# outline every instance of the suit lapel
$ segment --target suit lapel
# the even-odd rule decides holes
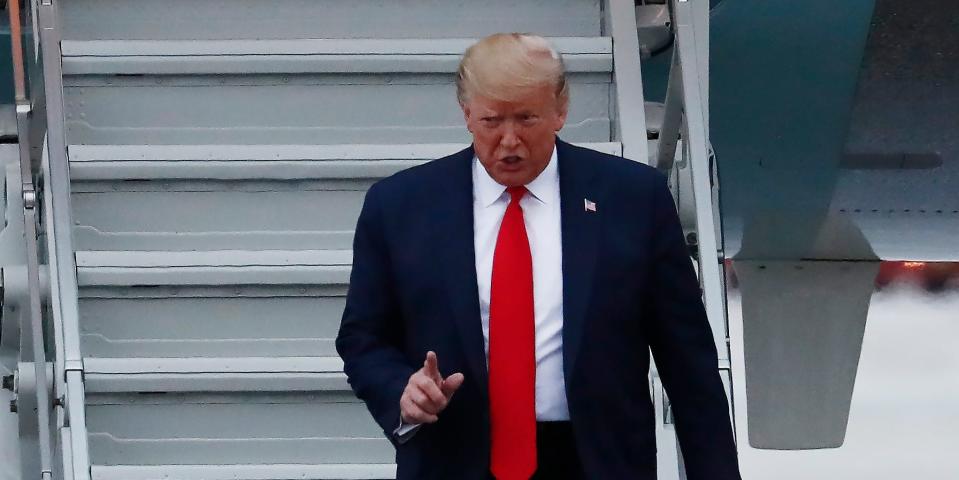
[[[437,264],[445,273],[438,278],[446,284],[447,298],[460,338],[470,372],[463,372],[468,381],[474,381],[485,399],[488,395],[488,377],[479,303],[475,261],[473,211],[472,164],[474,154],[472,147],[456,154],[451,166],[450,176],[442,182],[446,187],[445,195],[441,197],[436,223],[441,232],[437,237],[438,243],[434,246],[437,257]]]
[[[437,264],[446,273],[439,278],[446,282],[447,297],[470,371],[464,374],[475,382],[485,401],[488,401],[488,375],[479,306],[474,243],[472,169],[473,149],[469,148],[457,154],[448,179],[443,183],[446,187],[444,199],[438,209],[436,223],[444,232],[437,236]],[[589,164],[576,156],[575,148],[557,139],[557,159],[559,163],[561,215],[564,326],[563,330],[564,374],[569,380],[577,359],[586,322],[589,301],[591,296],[602,210],[602,202],[593,183],[593,171]],[[586,211],[585,199],[596,203],[596,211]]]
[[[561,210],[563,297],[564,324],[563,332],[564,372],[566,379],[571,379],[580,348],[586,321],[589,302],[592,295],[593,279],[602,214],[602,200],[593,182],[593,170],[587,162],[576,156],[575,148],[557,139],[557,155],[559,163]],[[587,211],[586,200],[595,202],[595,211]]]

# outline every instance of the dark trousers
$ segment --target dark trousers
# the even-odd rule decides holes
[[[586,478],[583,472],[573,436],[571,424],[567,421],[561,422],[537,422],[537,470],[531,480],[582,480]]]
[[[585,480],[586,476],[583,472],[573,436],[570,421],[558,421],[556,422],[537,422],[537,469],[530,480]],[[495,480],[491,473],[487,475],[490,480]]]

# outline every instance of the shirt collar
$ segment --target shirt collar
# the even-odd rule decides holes
[[[549,204],[558,200],[558,173],[556,149],[554,145],[549,162],[543,171],[532,181],[526,187],[533,197],[545,204]],[[476,198],[482,207],[488,207],[501,197],[507,188],[496,182],[489,174],[476,157],[474,157],[473,168],[473,181]]]

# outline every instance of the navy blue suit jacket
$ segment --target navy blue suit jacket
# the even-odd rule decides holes
[[[655,417],[647,381],[650,348],[671,401],[689,480],[740,479],[724,390],[717,370],[717,354],[673,200],[663,175],[646,165],[556,141],[560,182],[564,304],[563,355],[567,399],[577,447],[589,479],[655,479]],[[356,229],[351,283],[336,345],[352,388],[396,447],[397,479],[488,479],[490,431],[487,374],[479,308],[473,242],[472,147],[455,154],[401,172],[374,185],[368,192]],[[410,376],[421,366],[428,350],[436,351],[442,376],[462,371],[466,380],[436,423],[423,426],[410,441],[398,445],[392,435],[400,419],[399,400]],[[596,212],[585,211],[584,198],[596,202]]]

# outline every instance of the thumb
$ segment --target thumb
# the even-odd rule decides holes
[[[442,383],[441,388],[442,392],[446,397],[449,400],[455,392],[463,384],[465,376],[461,373],[455,373],[446,378]]]

